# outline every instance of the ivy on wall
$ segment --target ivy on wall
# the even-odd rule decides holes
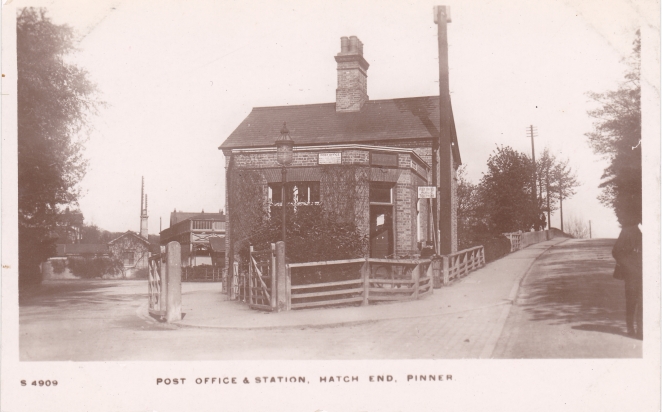
[[[369,213],[368,201],[369,180],[367,168],[353,165],[323,167],[320,180],[320,194],[321,202],[317,204],[286,205],[286,255],[290,262],[322,261],[363,257],[368,253],[368,233],[356,224],[364,219],[367,226],[368,217],[358,213]],[[231,252],[243,262],[247,262],[249,246],[257,250],[269,248],[270,244],[282,240],[282,206],[271,205],[267,204],[267,190],[266,181],[258,170],[232,169],[232,160],[229,169],[228,196],[230,226]]]

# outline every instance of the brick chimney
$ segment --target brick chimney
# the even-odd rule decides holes
[[[338,79],[338,86],[336,90],[336,112],[355,112],[360,110],[365,102],[369,99],[367,93],[367,70],[370,64],[363,58],[363,43],[355,36],[348,37],[341,37],[341,51],[334,57],[337,63]]]

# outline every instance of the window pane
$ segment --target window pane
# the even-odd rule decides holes
[[[302,203],[319,202],[320,195],[319,182],[315,181],[295,181],[295,182],[286,182],[286,199],[287,203],[292,203],[296,194],[297,203]],[[280,204],[282,197],[281,191],[282,183],[272,183],[268,185],[271,190],[271,200],[272,204]]]
[[[281,203],[282,201],[282,184],[275,183],[269,185],[271,189],[272,195],[271,202],[275,204],[277,203]]]
[[[319,202],[320,202],[320,183],[318,182],[311,182],[310,189],[310,202],[314,203]]]
[[[375,183],[370,183],[370,202],[385,203],[391,203],[391,184]]]

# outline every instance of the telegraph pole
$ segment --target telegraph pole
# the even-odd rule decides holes
[[[591,220],[589,220],[589,239],[593,238],[592,237],[591,222]]]
[[[537,132],[536,128],[531,124],[527,130],[527,131],[531,139],[532,153],[533,168],[532,185],[532,195],[534,207],[536,210],[536,218],[538,222],[540,217],[538,214],[538,203],[536,181],[537,177],[536,176],[536,169],[537,165],[536,164],[534,142],[534,137],[537,136]]]
[[[434,20],[438,28],[439,75],[440,109],[439,139],[438,150],[439,156],[438,171],[434,169],[433,173],[439,173],[439,212],[439,218],[438,222],[440,233],[440,254],[445,255],[452,253],[452,201],[451,197],[452,185],[452,172],[453,162],[451,150],[451,116],[449,82],[448,45],[447,24],[451,22],[450,13],[450,6],[434,6]]]

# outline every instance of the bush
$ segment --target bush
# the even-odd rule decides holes
[[[99,278],[105,275],[111,275],[113,276],[121,274],[123,270],[123,264],[120,260],[115,258],[101,257],[90,258],[82,257],[67,257],[67,265],[73,275],[82,278],[92,279],[93,278]]]
[[[52,259],[54,260],[50,260],[51,266],[53,270],[53,273],[58,274],[60,274],[64,272],[67,266],[67,261],[63,259]]]
[[[502,235],[495,235],[485,233],[481,234],[476,234],[467,238],[459,245],[459,249],[462,250],[481,245],[484,247],[486,262],[490,262],[498,259],[510,253],[511,245],[509,239]]]
[[[148,268],[140,268],[140,269],[135,270],[133,278],[138,279],[147,279],[149,271]]]
[[[368,237],[362,235],[354,223],[338,221],[332,218],[325,213],[323,205],[299,205],[295,213],[293,206],[288,204],[287,217],[287,259],[292,263],[336,260],[364,257],[368,249]],[[257,250],[265,249],[269,244],[281,239],[281,223],[282,209],[278,206],[271,206],[271,217],[254,232],[250,239],[251,244],[255,245]],[[244,260],[247,260],[248,252],[248,246],[240,252]]]

